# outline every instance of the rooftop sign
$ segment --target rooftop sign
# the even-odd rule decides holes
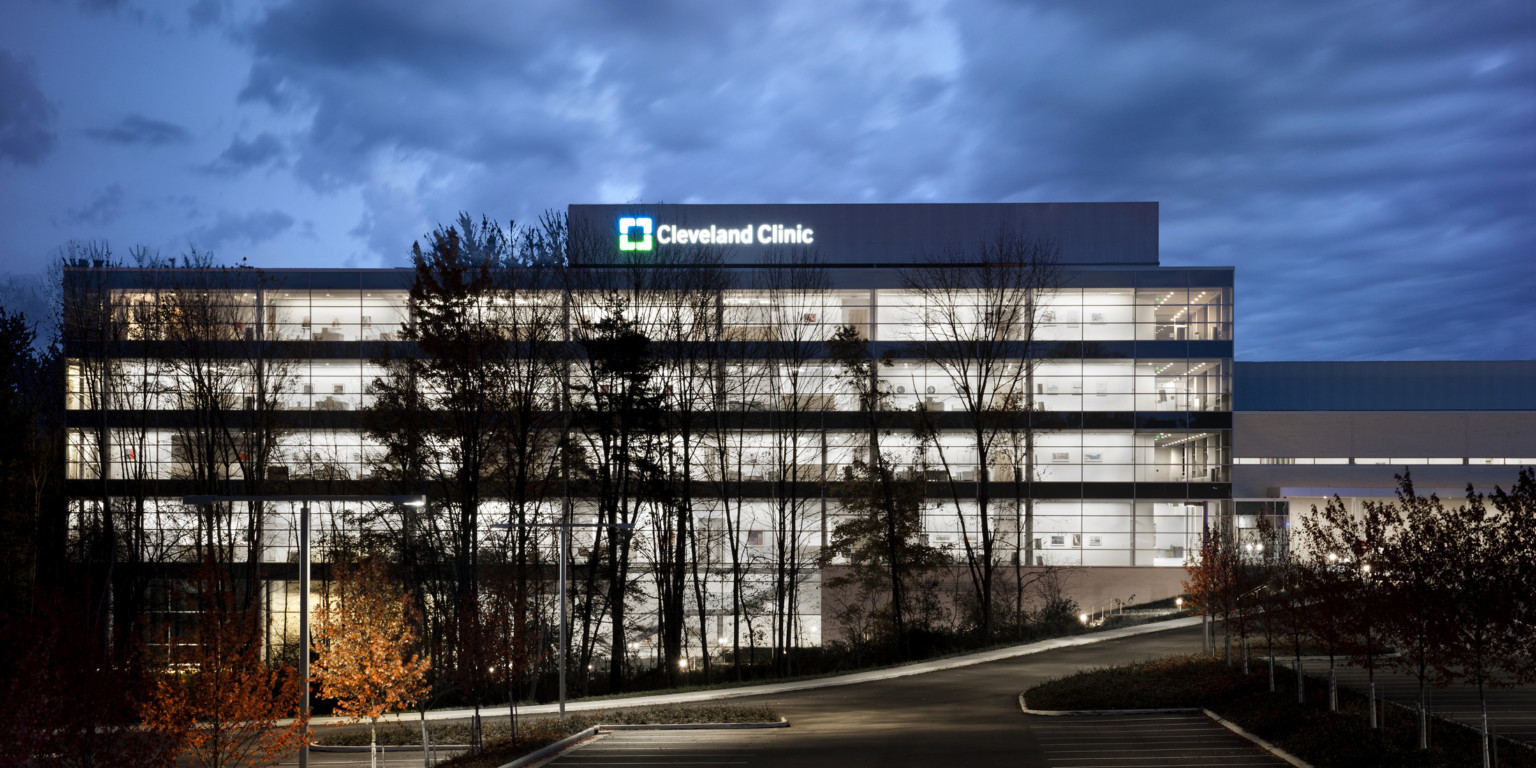
[[[760,264],[776,261],[776,252],[811,251],[828,266],[920,263],[929,255],[949,251],[963,253],[1005,233],[1047,240],[1057,246],[1066,264],[1157,265],[1158,228],[1156,203],[1004,203],[996,204],[959,204],[571,205],[569,220],[571,235],[591,245],[583,255],[572,254],[578,262],[601,263],[659,256],[658,251],[680,247],[708,249],[729,264]]]
[[[814,244],[815,230],[799,224],[746,224],[739,227],[723,227],[712,224],[707,227],[686,228],[673,224],[654,225],[654,218],[642,216],[622,216],[618,218],[619,251],[652,251],[655,244],[742,245],[809,245]]]

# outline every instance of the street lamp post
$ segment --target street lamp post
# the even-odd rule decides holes
[[[300,672],[302,683],[300,716],[307,719],[310,707],[309,657],[310,653],[309,603],[310,591],[310,503],[315,502],[385,502],[406,507],[423,507],[428,499],[422,495],[195,495],[183,497],[183,504],[189,506],[208,506],[220,502],[295,502],[300,504],[299,536],[300,616]],[[299,752],[299,768],[308,768],[308,740],[306,736]]]
[[[569,538],[571,528],[609,528],[617,530],[632,530],[635,524],[551,522],[545,523],[495,524],[490,528],[508,530],[512,528],[554,528],[558,530],[559,552],[557,599],[560,610],[558,659],[559,691],[559,714],[563,718],[566,712],[567,686],[566,677],[567,669],[568,621],[567,588],[567,563],[569,559]]]

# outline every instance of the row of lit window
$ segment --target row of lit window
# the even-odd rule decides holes
[[[1228,290],[1211,288],[1196,291],[1070,290],[1053,293],[1039,303],[1034,338],[1041,340],[1231,340],[1231,310]],[[769,296],[761,292],[725,292],[718,320],[727,338],[742,340],[826,339],[840,326],[851,325],[878,340],[918,340],[931,336],[924,324],[935,319],[934,310],[908,291],[879,290]],[[222,311],[210,312],[214,333],[232,338],[319,341],[386,341],[398,339],[409,315],[405,292],[314,292],[275,291],[267,293],[264,306],[256,307],[256,293],[230,293]],[[118,293],[116,316],[133,337],[155,338],[153,326],[180,315],[163,310],[164,300],[147,293]],[[498,304],[492,300],[485,309],[500,325],[561,322],[564,316],[551,301]],[[688,307],[630,304],[627,313],[658,338],[667,338],[679,328],[676,313],[693,311]],[[961,304],[952,313],[945,309],[946,319],[959,319],[961,328],[987,327],[986,310]],[[578,300],[569,313],[573,321],[597,319],[603,312],[602,302]],[[1001,323],[1017,336],[1018,319]]]
[[[1205,508],[1199,503],[1138,501],[1042,500],[1034,503],[1032,548],[1045,564],[1132,565],[1132,551],[1137,565],[1179,566],[1198,543]],[[973,545],[980,543],[975,503],[964,502],[957,508],[946,503],[930,506],[922,512],[922,541],[962,559],[967,539]],[[745,560],[758,561],[776,545],[775,520],[781,518],[775,501],[764,499],[742,500],[732,527]],[[325,557],[328,538],[343,538],[369,530],[383,532],[391,529],[386,509],[366,513],[343,505],[319,504],[313,509],[317,559]],[[297,562],[296,505],[277,501],[267,506],[261,560],[268,562]],[[195,516],[175,498],[147,501],[158,527],[146,533],[161,549],[176,550],[178,542],[190,548],[197,528]],[[698,499],[696,511],[702,566],[728,564],[731,550],[726,525],[708,499]],[[823,536],[830,539],[840,518],[840,506],[829,500],[826,517],[819,514],[820,500],[808,500],[819,512],[800,514],[801,524],[786,536],[813,563]],[[1022,544],[1013,528],[1020,523],[1008,500],[995,500],[991,506],[996,546],[1002,553]],[[536,529],[529,534],[548,559],[558,557],[554,533]],[[594,541],[591,529],[575,529],[571,540],[573,555],[582,557]],[[481,520],[499,519],[507,513],[503,503],[490,502],[481,508]],[[487,547],[506,539],[507,532],[484,527],[479,534]],[[648,517],[641,515],[637,530],[643,543],[655,534]],[[94,502],[77,501],[75,512],[77,523],[89,517],[84,510]],[[575,514],[578,521],[593,519],[579,504]],[[639,546],[635,556],[643,562],[648,550]]]
[[[1480,458],[1458,457],[1329,457],[1304,458],[1300,457],[1241,457],[1233,459],[1233,463],[1239,465],[1453,465],[1536,466],[1536,458]]]
[[[1025,407],[1046,411],[1229,411],[1230,380],[1223,360],[1107,361],[1050,361],[1039,364],[1027,381],[1014,370],[1016,391],[995,393]],[[705,403],[710,396],[721,398],[717,406],[732,411],[818,410],[849,411],[859,407],[836,368],[821,363],[795,367],[776,361],[729,365],[718,380],[703,372],[691,383]],[[385,369],[357,361],[325,361],[291,360],[279,365],[267,363],[267,381],[260,389],[272,394],[280,408],[294,410],[356,411],[374,405],[373,381],[386,375]],[[174,362],[148,366],[139,361],[120,361],[112,388],[113,410],[171,410],[209,407],[213,402],[193,398]],[[896,410],[921,406],[930,411],[962,411],[968,407],[951,378],[936,367],[916,362],[900,362],[881,370],[882,387]],[[223,391],[218,407],[237,411],[255,407],[256,379],[244,374],[245,362],[234,361],[214,377]],[[69,409],[91,409],[96,402],[88,393],[95,388],[83,366],[72,362],[67,377]],[[571,374],[576,397],[584,402],[601,393],[600,384],[593,392],[579,366]],[[652,383],[664,391],[684,391],[691,385],[662,371]],[[547,377],[545,394],[553,396],[556,379]]]
[[[1176,433],[1113,431],[1037,433],[1034,442],[1033,480],[1049,482],[1153,482],[1222,481],[1226,475],[1224,434],[1213,432]],[[705,481],[766,481],[788,476],[801,480],[838,479],[857,461],[868,461],[862,432],[834,432],[804,435],[793,445],[781,445],[778,435],[765,432],[732,432],[718,441],[703,440],[693,448],[694,478]],[[383,446],[357,432],[317,431],[284,434],[266,464],[265,475],[270,480],[345,480],[371,477]],[[171,479],[187,475],[194,466],[216,465],[237,478],[252,461],[238,446],[220,448],[212,455],[179,432],[113,432],[111,475],[115,480],[135,477]],[[930,481],[974,482],[982,476],[975,449],[960,433],[941,433],[937,445],[920,447],[911,435],[887,435],[882,444],[883,453],[904,473],[921,473]],[[67,476],[72,479],[98,478],[102,461],[90,431],[71,430],[67,445]],[[1026,478],[1023,446],[997,445],[989,455],[988,479],[1002,483]]]

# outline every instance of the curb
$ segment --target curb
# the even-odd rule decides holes
[[[313,753],[317,752],[326,753],[356,753],[365,754],[370,751],[370,747],[363,745],[335,745],[309,744],[309,751]],[[423,748],[418,744],[411,745],[380,745],[376,748],[378,752],[410,752],[421,753]],[[468,750],[470,745],[452,744],[434,744],[429,745],[431,749],[452,750]]]
[[[1081,646],[1200,625],[1199,615],[1108,630],[1103,630],[977,652],[956,657],[913,663],[887,669],[863,671],[799,681],[764,684],[679,693],[662,693],[622,698],[568,701],[566,709],[571,712],[686,704],[765,695],[772,695],[880,681],[959,668],[1020,657],[1057,649]],[[428,711],[425,716],[427,721],[469,719],[475,713],[474,709]],[[519,705],[518,714],[554,714],[559,710],[556,704]],[[420,715],[414,712],[407,715],[396,713],[379,718],[380,723],[414,722]],[[480,707],[481,717],[507,716],[508,707]],[[319,717],[310,719],[312,725],[352,722],[344,718]],[[286,725],[290,720],[281,720],[276,725]]]
[[[1041,716],[1095,716],[1118,715],[1156,714],[1173,713],[1192,713],[1205,711],[1198,707],[1183,708],[1152,708],[1109,710],[1035,710],[1027,707],[1023,693],[1018,696],[1019,709],[1026,715]]]
[[[1206,708],[1203,713],[1212,720],[1240,737],[1244,738],[1278,758],[1297,768],[1313,768],[1310,764],[1298,758],[1275,745],[1247,731],[1241,727],[1221,717]]]
[[[631,731],[650,730],[665,731],[688,730],[723,730],[781,728],[791,727],[785,718],[773,723],[724,723],[631,725],[627,724],[613,725],[598,724],[502,765],[497,768],[526,768],[544,763],[568,750],[613,731]]]
[[[720,730],[785,728],[790,727],[790,723],[782,718],[776,722],[766,723],[632,724],[600,725],[594,726],[598,733],[615,731],[648,730],[661,731],[684,730]],[[369,753],[370,747],[362,745],[332,745],[310,744],[310,752],[339,753]],[[420,752],[423,748],[419,745],[378,745],[377,752]],[[468,750],[471,746],[466,744],[432,744],[431,749],[454,750]],[[569,738],[545,748],[556,746],[574,737]],[[526,758],[538,753],[530,753]]]
[[[598,737],[599,726],[592,726],[573,735],[502,765],[498,768],[522,768],[544,762],[572,747]]]
[[[786,728],[790,727],[790,723],[782,717],[778,722],[735,723],[712,723],[690,724],[685,723],[669,724],[635,724],[599,725],[598,727],[602,732],[641,730],[670,731],[679,730],[738,730],[753,729]]]

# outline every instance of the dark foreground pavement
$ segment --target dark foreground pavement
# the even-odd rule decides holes
[[[848,686],[736,699],[729,703],[772,705],[791,722],[792,728],[763,731],[719,731],[691,738],[678,735],[649,738],[630,736],[608,740],[604,749],[576,750],[563,758],[558,765],[724,765],[768,768],[946,766],[1029,768],[1152,765],[1266,765],[1265,754],[1224,735],[1219,726],[1202,727],[1197,719],[1153,729],[1101,721],[1101,746],[1128,745],[1131,751],[1071,753],[1063,745],[1061,728],[1097,726],[1090,719],[1028,718],[1018,710],[1017,694],[1037,683],[1084,668],[1200,650],[1199,628],[1174,630],[1056,650],[950,670]],[[1195,754],[1214,744],[1224,759],[1216,760]],[[420,765],[397,753],[389,755],[389,765]],[[367,765],[367,755],[352,757],[351,765]],[[327,765],[343,764],[329,755]]]
[[[1037,683],[1081,669],[1200,650],[1199,628],[1163,632],[1053,651],[923,675],[845,687],[744,699],[739,702],[771,704],[790,720],[792,727],[757,741],[748,764],[755,767],[825,766],[844,768],[863,766],[1002,766],[1013,768],[1097,765],[1100,760],[1060,760],[1073,755],[1047,754],[1064,719],[1025,717],[1018,708],[1017,694]],[[1106,764],[1127,766],[1124,753]],[[1091,721],[1074,718],[1073,725],[1094,726]],[[1253,748],[1247,754],[1258,757],[1265,754]]]

